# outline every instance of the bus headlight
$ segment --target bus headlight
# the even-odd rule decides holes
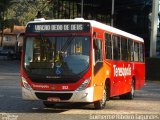
[[[91,79],[90,77],[86,79],[76,90],[77,91],[81,91],[85,89],[89,83]]]
[[[32,89],[24,77],[22,77],[22,83],[25,89],[26,88],[28,90],[32,90]]]

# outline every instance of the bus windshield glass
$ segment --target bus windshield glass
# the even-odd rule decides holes
[[[50,76],[59,75],[73,75],[77,75],[81,74],[87,70],[89,66],[90,50],[90,37],[86,36],[58,36],[54,37],[42,36],[36,36],[31,37],[27,37],[26,39],[25,46],[25,54],[24,67],[28,73],[36,75],[46,75],[44,76],[52,75]]]

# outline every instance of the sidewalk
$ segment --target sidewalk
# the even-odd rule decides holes
[[[146,83],[155,83],[160,85],[160,80],[146,80]]]
[[[1,60],[0,58],[0,76],[3,75],[10,75],[19,74],[20,72],[20,61],[16,60],[7,60],[2,58]]]
[[[3,60],[8,60],[8,57],[6,56],[1,56],[0,54],[0,61]]]
[[[19,59],[15,56],[10,56],[4,55],[0,55],[0,61],[5,60],[16,60]]]

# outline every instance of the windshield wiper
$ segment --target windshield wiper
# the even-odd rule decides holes
[[[72,42],[75,37],[73,36],[71,37],[69,37],[62,47],[61,50],[61,52],[65,52]]]

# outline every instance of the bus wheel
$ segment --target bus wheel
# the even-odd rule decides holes
[[[131,91],[123,95],[120,95],[120,99],[130,99],[130,100],[134,98],[135,88],[135,82],[136,81],[132,80],[131,89]]]
[[[109,88],[108,84],[104,86],[103,95],[102,100],[101,100],[94,102],[94,108],[97,109],[101,109],[105,108],[106,102],[109,98],[108,99],[109,94],[108,96],[109,92]]]
[[[48,108],[52,108],[55,107],[55,103],[52,103],[47,101],[43,101],[43,105]]]

